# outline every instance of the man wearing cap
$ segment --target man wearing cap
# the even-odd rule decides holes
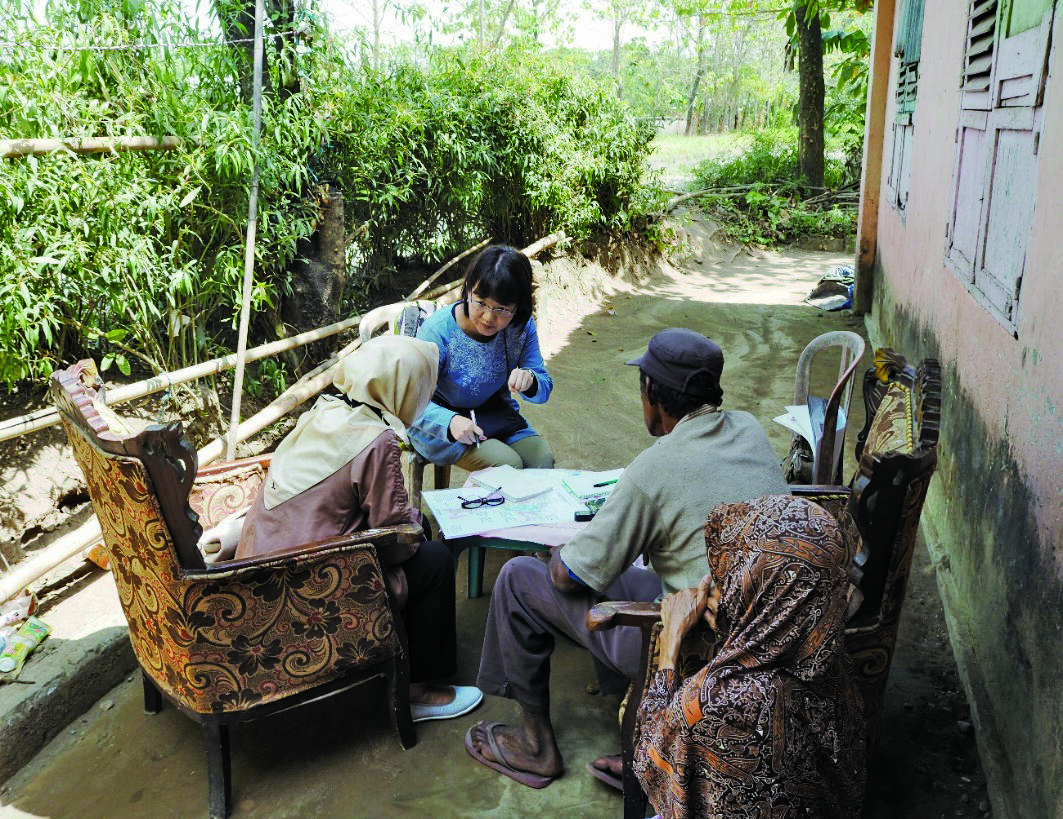
[[[646,428],[658,440],[633,460],[591,523],[563,547],[553,550],[549,565],[528,556],[506,562],[494,584],[477,686],[486,692],[518,700],[524,721],[518,727],[480,721],[466,734],[466,748],[476,760],[530,787],[544,787],[564,769],[549,714],[549,666],[555,639],[562,636],[587,648],[602,666],[631,680],[638,672],[642,634],[633,626],[592,633],[585,625],[586,612],[600,599],[652,601],[667,593],[696,586],[705,574],[706,560],[703,529],[707,513],[717,504],[788,492],[776,455],[762,427],[748,411],[721,410],[723,354],[718,344],[691,329],[671,328],[654,335],[645,354],[627,364],[637,366]],[[641,554],[647,556],[653,571],[631,566]],[[610,776],[605,757],[595,770]]]

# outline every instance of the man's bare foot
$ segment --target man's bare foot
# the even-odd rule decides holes
[[[514,726],[497,724],[492,727],[495,741],[502,752],[504,759],[496,759],[487,735],[488,723],[480,720],[471,730],[471,739],[476,750],[487,759],[511,768],[548,777],[558,777],[563,771],[563,759],[554,739],[552,729],[542,730],[542,723],[530,726],[527,720],[524,728]]]
[[[409,687],[409,697],[411,703],[430,705],[445,705],[451,703],[455,697],[455,690],[453,686],[441,686],[424,683],[411,683]]]

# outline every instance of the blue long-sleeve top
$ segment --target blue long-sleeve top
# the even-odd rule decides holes
[[[553,382],[545,367],[539,345],[535,322],[530,317],[524,328],[517,330],[508,326],[487,341],[478,341],[469,337],[458,325],[453,311],[462,307],[460,303],[441,309],[429,316],[418,330],[417,337],[435,343],[439,349],[439,372],[435,395],[423,414],[408,430],[411,443],[418,452],[435,464],[453,464],[464,454],[467,446],[448,437],[449,424],[456,413],[435,402],[439,398],[453,407],[472,409],[479,406],[507,385],[510,372],[517,367],[531,371],[537,384],[533,394],[523,396],[531,403],[545,403],[553,390]],[[508,437],[504,443],[511,443],[537,433],[529,426]],[[505,399],[519,411],[518,403],[506,392]]]

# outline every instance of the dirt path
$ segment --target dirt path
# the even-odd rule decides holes
[[[643,428],[635,370],[623,366],[659,328],[686,325],[714,337],[725,349],[724,406],[747,409],[761,420],[781,458],[789,445],[789,433],[769,420],[791,401],[795,362],[805,343],[823,331],[846,328],[864,334],[863,322],[847,313],[824,313],[801,303],[821,275],[850,256],[809,251],[747,254],[713,246],[704,225],[688,225],[685,250],[668,262],[628,259],[621,278],[579,261],[556,262],[539,271],[538,322],[556,390],[548,405],[527,407],[528,420],[552,442],[560,466],[607,467],[623,465],[652,441]],[[324,705],[252,724],[234,734],[234,772],[238,816],[360,815],[507,816],[534,815],[620,816],[620,799],[582,773],[583,763],[614,748],[616,724],[614,701],[584,694],[591,667],[583,653],[560,646],[554,662],[554,710],[569,773],[545,791],[533,792],[485,772],[465,757],[460,742],[468,721],[431,724],[420,731],[418,747],[402,755],[372,695],[356,698],[342,713]],[[985,816],[985,788],[926,550],[918,549],[886,701],[884,725],[869,782],[867,817]],[[199,815],[206,794],[198,730],[171,708],[152,719],[139,713],[139,683],[132,677],[51,744],[0,791],[2,804],[35,816]],[[464,600],[464,578],[459,576],[459,682],[470,682],[475,675],[488,599]],[[512,704],[491,697],[477,717],[512,720]],[[502,559],[500,552],[489,552],[486,593]],[[852,427],[862,425],[862,408],[856,402]],[[818,373],[818,384],[832,383],[832,372]]]

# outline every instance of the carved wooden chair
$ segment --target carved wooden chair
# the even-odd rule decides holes
[[[377,529],[307,544],[281,555],[206,565],[197,545],[201,532],[234,511],[249,507],[268,467],[268,456],[208,467],[197,474],[197,458],[179,423],[151,425],[135,433],[97,398],[94,362],[87,360],[52,375],[50,391],[87,484],[93,507],[99,519],[135,655],[142,671],[146,713],[158,713],[164,697],[201,724],[207,747],[210,816],[225,817],[231,809],[229,724],[281,711],[379,676],[387,678],[390,719],[404,750],[417,742],[408,699],[409,657],[402,622],[384,579],[375,545],[418,540],[421,531],[416,525]]]
[[[868,734],[867,746],[869,757],[878,733],[879,719],[905,595],[923,502],[936,465],[940,415],[941,379],[939,362],[928,358],[917,371],[893,350],[880,349],[864,379],[864,399],[868,419],[856,442],[858,469],[850,486],[815,485],[791,486],[791,492],[812,499],[832,512],[849,536],[858,539],[856,563],[850,573],[855,584],[846,627],[846,646],[854,661],[856,681],[863,697]],[[632,769],[639,707],[645,688],[656,673],[659,624],[659,604],[610,601],[594,606],[586,621],[592,630],[628,625],[642,629],[643,648],[639,674],[631,683],[621,711],[621,741],[626,819],[645,817],[646,798]],[[706,627],[693,628],[682,644],[677,670],[685,680],[710,661],[715,648],[712,632]]]

